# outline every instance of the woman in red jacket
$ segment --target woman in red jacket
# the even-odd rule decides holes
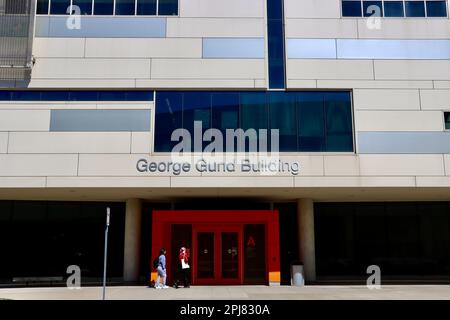
[[[190,287],[189,282],[190,269],[189,262],[189,255],[185,247],[181,247],[179,254],[180,272],[181,277],[183,281],[183,284],[185,288],[189,288]]]

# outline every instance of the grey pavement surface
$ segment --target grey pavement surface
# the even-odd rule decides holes
[[[402,300],[406,299],[421,300],[435,299],[442,300],[450,300],[450,285],[387,285],[377,289],[369,289],[365,286],[311,286],[299,287],[281,286],[277,287],[259,286],[193,286],[189,288],[182,288],[176,289],[172,288],[158,290],[141,286],[129,287],[107,287],[106,298],[112,300],[232,300],[342,300],[376,300],[380,299],[395,300]],[[94,300],[101,299],[102,293],[102,287],[81,287],[83,288],[70,290],[66,288],[24,288],[0,289],[0,299],[29,300]]]

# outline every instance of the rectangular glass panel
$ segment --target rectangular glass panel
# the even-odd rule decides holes
[[[179,143],[178,141],[171,141],[171,135],[174,130],[182,128],[182,110],[183,94],[176,92],[158,92],[156,96],[156,119],[155,126],[155,150],[162,152],[170,152],[175,145]]]
[[[310,92],[306,93],[298,93],[298,123],[299,145],[299,151],[306,152],[312,151],[313,152],[324,151],[326,146],[325,139],[324,103],[323,93],[315,93]]]
[[[193,138],[194,130],[194,122],[201,122],[202,132],[201,131],[202,136],[204,132],[211,127],[211,93],[205,92],[185,92],[183,102],[183,128],[188,130],[192,135]],[[201,152],[207,144],[211,143],[207,141],[202,142],[202,145],[196,146],[194,140],[192,140],[192,150],[196,152]]]
[[[252,146],[250,151],[254,151],[254,145],[259,151],[258,137],[259,129],[268,129],[268,107],[266,101],[266,93],[241,93],[241,122],[242,120],[241,128],[246,131],[248,130],[249,135],[245,138],[246,150],[250,149],[246,146]]]
[[[197,237],[197,278],[202,279],[209,279],[214,278],[214,233],[210,232],[198,232]]]
[[[94,15],[113,15],[114,5],[114,0],[95,0],[94,5]]]
[[[70,6],[70,0],[52,0],[51,3],[50,13],[53,14],[58,14],[63,15],[68,14],[68,9]]]
[[[279,151],[292,152],[297,151],[297,134],[296,111],[296,98],[295,94],[288,94],[284,92],[271,92],[269,94],[270,122],[270,129],[279,129]]]
[[[403,1],[385,1],[384,4],[384,11],[385,17],[403,17],[404,15]]]
[[[248,224],[244,226],[244,239],[243,243],[244,249],[244,282],[247,284],[265,284],[266,280],[266,256],[265,233],[265,225],[261,224]]]
[[[281,89],[285,88],[285,69],[284,62],[285,58],[284,37],[283,10],[283,0],[267,0],[268,32],[268,48],[269,70],[269,88],[274,89]]]
[[[349,152],[353,151],[352,124],[352,119],[350,103],[350,96],[348,92],[337,92],[335,93],[325,93],[325,100],[326,124],[326,151],[331,152]]]
[[[361,17],[362,15],[361,1],[342,1],[342,16],[345,17]]]
[[[450,112],[446,112],[444,113],[445,121],[445,126],[446,130],[450,130]]]
[[[116,0],[115,3],[115,14],[118,15],[134,15],[135,13],[135,0]]]
[[[363,12],[365,17],[373,16],[378,17],[383,17],[382,1],[363,1]]]
[[[92,0],[73,0],[72,5],[72,12],[76,13],[76,12],[73,6],[78,6],[80,10],[80,14],[83,15],[91,15],[92,13]]]
[[[427,11],[427,16],[430,17],[446,17],[447,15],[446,1],[426,1]]]
[[[137,0],[137,15],[156,15],[157,4],[157,0]]]
[[[238,249],[238,232],[223,232],[221,235],[221,258],[222,268],[221,272],[222,278],[231,279],[237,279],[239,275],[239,271],[238,269],[239,265],[238,260],[239,256]]]
[[[178,15],[178,0],[159,0],[158,11],[158,15]]]
[[[36,14],[48,14],[49,4],[49,0],[37,0],[36,10]]]
[[[425,8],[424,1],[407,1],[405,2],[405,6],[406,16],[409,17],[425,17]]]

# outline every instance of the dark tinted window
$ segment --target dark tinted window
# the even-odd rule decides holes
[[[70,0],[52,0],[51,3],[50,13],[53,14],[68,14],[68,9],[70,6]]]
[[[384,13],[386,17],[402,17],[404,16],[404,12],[403,3],[402,1],[385,1],[384,4]]]
[[[446,112],[444,113],[445,121],[445,126],[446,130],[450,130],[450,112]]]
[[[116,0],[115,14],[118,15],[134,15],[135,13],[135,1],[133,0]]]
[[[427,12],[427,16],[430,17],[446,17],[447,15],[446,1],[426,1]]]
[[[36,9],[36,13],[39,14],[48,14],[49,4],[49,0],[37,0]]]
[[[140,15],[156,15],[157,1],[158,0],[137,0],[137,14]]]
[[[178,0],[159,0],[158,13],[158,15],[178,15]]]
[[[254,129],[253,133],[259,134],[260,129],[279,129],[279,150],[287,152],[303,151],[308,152],[328,151],[339,152],[353,152],[353,136],[350,92],[197,92],[190,92],[158,92],[156,102],[156,117],[155,152],[169,152],[174,144],[170,142],[172,131],[182,127],[187,129],[193,136],[193,122],[200,119],[203,123],[203,130],[211,127],[220,130],[224,135],[224,149],[226,140],[225,129]],[[271,131],[267,130],[267,149],[272,150]],[[249,138],[247,134],[245,147],[248,152]],[[237,148],[237,140],[233,145]],[[262,147],[258,142],[258,148]]]
[[[83,15],[91,15],[92,13],[92,0],[73,0],[72,5],[74,6],[78,6],[80,10],[80,14]],[[74,8],[75,7],[72,7],[72,11],[75,15],[77,13]]]
[[[425,6],[423,1],[407,1],[405,2],[405,6],[406,16],[409,17],[425,17]]]
[[[345,17],[361,17],[362,15],[361,1],[342,1],[342,15]]]
[[[299,93],[298,114],[299,147],[299,151],[309,152],[310,151],[324,151],[326,146],[325,140],[324,101],[324,97],[322,93]]]
[[[156,113],[155,134],[155,150],[162,152],[169,152],[178,142],[172,142],[171,139],[172,132],[177,129],[182,128],[182,109],[183,95],[182,93],[166,92],[158,92],[156,96],[156,106],[157,104]]]
[[[94,14],[97,15],[111,15],[113,14],[114,6],[114,1],[112,0],[95,0],[94,5]]]
[[[283,4],[281,0],[267,0],[268,13],[268,54],[269,64],[268,68],[269,78],[269,88],[274,89],[281,89],[285,88],[284,46],[284,35],[283,12]]]
[[[287,94],[284,92],[271,92],[268,97],[269,98],[270,118],[270,129],[275,129],[279,130],[279,151],[288,151],[297,150],[297,134],[296,111],[296,94]]]
[[[382,1],[363,1],[363,6],[364,16],[366,17],[371,16],[382,17],[383,15],[382,5]]]

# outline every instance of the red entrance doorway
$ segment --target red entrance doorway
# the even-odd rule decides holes
[[[152,257],[156,257],[161,247],[167,248],[167,258],[168,284],[179,278],[178,251],[180,247],[187,247],[190,256],[191,274],[191,283],[201,285],[266,284],[271,282],[276,283],[280,281],[278,210],[249,210],[244,211],[153,211],[152,244]],[[152,273],[152,280],[157,275]]]

